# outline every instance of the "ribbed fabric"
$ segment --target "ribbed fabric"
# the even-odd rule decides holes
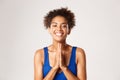
[[[70,60],[68,67],[68,68],[76,77],[77,73],[77,67],[75,62],[76,58],[76,48],[78,47],[72,47],[72,50]],[[52,68],[49,63],[48,51],[48,47],[44,47],[44,59],[43,72],[43,77],[45,77],[51,69]],[[67,80],[63,72],[59,72],[61,73],[56,73],[56,74],[53,80]]]

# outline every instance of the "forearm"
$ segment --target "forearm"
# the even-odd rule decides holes
[[[79,80],[67,67],[63,68],[62,69],[62,70],[65,75],[67,79],[68,80]]]
[[[57,69],[56,68],[52,68],[43,80],[53,80],[55,75],[57,71]]]

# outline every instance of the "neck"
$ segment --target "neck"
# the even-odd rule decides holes
[[[59,42],[57,41],[53,41],[52,47],[56,50],[58,48],[58,44],[59,46],[60,44],[63,51],[67,46],[66,41]]]

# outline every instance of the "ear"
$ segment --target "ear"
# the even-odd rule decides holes
[[[50,28],[49,26],[48,28],[48,32],[51,33]]]
[[[70,34],[71,30],[70,28],[68,31],[68,36]]]

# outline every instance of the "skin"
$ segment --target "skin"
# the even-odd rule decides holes
[[[49,61],[50,65],[52,68],[49,72],[45,78],[43,78],[42,67],[43,69],[44,59],[44,50],[42,49],[40,49],[35,52],[34,61],[34,80],[53,80],[56,73],[61,72],[63,72],[65,75],[67,79],[68,80],[87,80],[86,75],[86,58],[84,50],[80,48],[77,48],[76,53],[76,58],[77,72],[77,76],[76,76],[66,67],[69,65],[70,59],[71,54],[72,46],[71,46],[67,44],[66,45],[66,40],[68,33],[69,35],[71,30],[68,29],[67,21],[64,17],[60,16],[57,16],[53,18],[51,24],[49,29],[48,27],[48,30],[52,37],[53,41],[51,45],[49,47],[48,45]]]

